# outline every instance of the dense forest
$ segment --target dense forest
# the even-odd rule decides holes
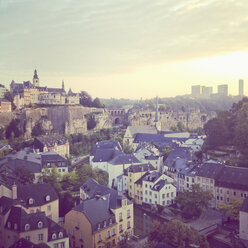
[[[207,138],[204,144],[204,150],[206,151],[211,149],[215,149],[221,146],[233,146],[237,148],[241,154],[241,155],[236,162],[238,165],[247,167],[248,161],[248,98],[246,97],[237,103],[234,103],[231,108],[227,111],[220,111],[217,115],[217,117],[210,120],[205,124],[204,128]]]

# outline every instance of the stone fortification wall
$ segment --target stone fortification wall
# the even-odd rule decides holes
[[[29,109],[25,109],[26,121],[26,136],[30,137],[33,128],[36,122],[37,122],[43,117],[47,117],[47,125],[52,127],[53,132],[63,134],[70,135],[68,134],[87,133],[87,120],[85,116],[90,113],[97,113],[96,115],[97,125],[96,129],[111,127],[108,122],[109,116],[107,112],[103,109],[91,108],[80,106],[52,106],[52,107]],[[45,120],[42,121],[45,122]]]
[[[187,128],[188,127],[191,130],[197,129],[199,127],[203,127],[206,122],[210,119],[216,117],[216,112],[204,113],[199,110],[194,110],[187,112],[179,111],[159,112],[158,118],[160,123],[161,123],[161,129],[162,131],[166,131],[170,130],[172,126],[176,126],[179,121],[183,122]],[[155,117],[155,111],[145,110],[131,110],[128,114],[128,121],[130,125],[151,125],[154,123]]]

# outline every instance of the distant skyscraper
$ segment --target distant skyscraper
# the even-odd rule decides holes
[[[224,84],[225,85],[218,85],[218,95],[224,96],[228,96],[228,85]]]
[[[204,88],[200,85],[193,85],[191,88],[191,93],[192,97],[198,98],[201,97],[202,93],[202,88]]]
[[[239,96],[242,96],[240,97],[244,96],[244,81],[245,80],[241,79],[239,81]]]
[[[213,92],[213,87],[209,87],[203,86],[202,89],[202,97],[207,98],[209,98]]]

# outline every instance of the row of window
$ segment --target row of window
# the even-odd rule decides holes
[[[119,221],[122,221],[123,219],[122,212],[120,212],[119,215]],[[130,215],[130,209],[128,209],[127,212],[127,218],[128,218],[132,217]]]
[[[166,200],[168,201],[162,201],[162,205],[165,206],[167,202],[167,205],[169,205],[173,203],[173,200],[169,201],[171,200]],[[148,203],[152,203],[152,200],[150,199],[149,198],[149,202],[147,198],[145,198],[145,202]],[[153,202],[156,204],[158,204],[158,202],[156,201]]]
[[[171,192],[171,194],[169,193],[166,194],[166,197],[168,198],[171,197],[169,196],[174,197],[174,192]],[[157,200],[158,195],[155,193],[154,192],[154,196]],[[162,194],[162,199],[165,199],[165,194]],[[150,190],[149,195],[152,196],[152,192]],[[146,196],[148,193],[148,192],[146,189],[145,192]]]

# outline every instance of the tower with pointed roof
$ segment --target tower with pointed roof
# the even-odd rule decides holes
[[[64,80],[62,80],[62,88],[64,91]]]
[[[35,87],[39,87],[39,78],[37,72],[37,71],[35,68],[33,79],[33,84]]]
[[[158,109],[158,97],[156,97],[156,110],[155,115],[154,126],[158,129],[156,130],[161,131],[161,122],[159,122],[158,114],[159,116]]]

